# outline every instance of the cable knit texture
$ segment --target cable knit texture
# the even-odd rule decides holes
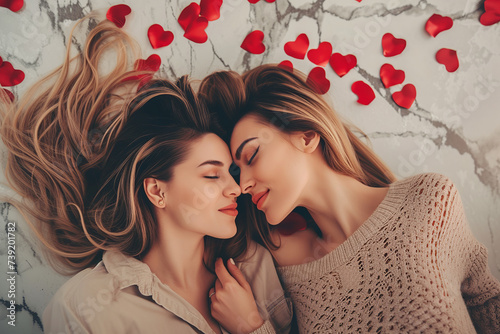
[[[293,302],[301,333],[476,333],[500,333],[500,284],[492,275],[488,268],[486,248],[475,239],[468,226],[458,192],[452,182],[443,175],[427,173],[392,183],[385,198],[366,222],[340,246],[325,256],[311,262],[291,266],[279,267],[278,271]]]

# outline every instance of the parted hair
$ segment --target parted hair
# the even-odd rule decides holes
[[[138,55],[136,43],[124,32],[108,21],[103,21],[90,30],[81,51],[72,58],[69,45],[62,65],[32,87],[19,102],[9,104],[4,97],[2,105],[0,135],[7,150],[5,172],[9,185],[21,197],[5,199],[17,207],[49,253],[48,260],[60,273],[71,274],[100,262],[104,251],[113,249],[140,259],[146,254],[155,240],[157,228],[153,207],[144,191],[143,180],[149,177],[168,182],[172,176],[172,168],[185,158],[192,143],[203,134],[218,131],[211,122],[208,110],[198,98],[186,76],[174,82],[152,78],[153,72],[132,69],[132,64]],[[205,236],[205,245],[208,255],[205,265],[211,269],[217,256],[236,257],[242,252],[222,252],[228,244]],[[117,57],[111,70],[102,74],[101,63],[110,53]],[[92,18],[84,18],[77,25]]]
[[[247,115],[252,115],[286,133],[313,131],[319,134],[322,153],[327,163],[334,171],[351,177],[366,185],[377,187],[387,186],[395,180],[395,176],[370,147],[357,136],[367,137],[361,130],[343,121],[330,104],[310,86],[306,83],[306,76],[298,70],[288,70],[275,65],[268,64],[259,66],[241,75],[231,71],[222,71],[211,74],[202,81],[199,92],[225,132],[224,138],[228,144],[232,130],[238,121]],[[255,223],[257,239],[270,248],[276,248],[270,237],[270,227],[265,220],[265,216],[255,208],[249,219]],[[249,201],[246,195],[240,201]]]

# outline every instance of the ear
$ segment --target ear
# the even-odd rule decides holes
[[[145,178],[143,182],[144,192],[145,190],[146,195],[152,204],[159,208],[165,208],[166,204],[166,191],[161,187],[165,188],[164,187],[161,182],[154,178]]]
[[[305,153],[313,153],[316,149],[320,142],[320,137],[318,133],[314,131],[311,130],[303,132],[296,132],[290,136],[292,144],[301,151]]]

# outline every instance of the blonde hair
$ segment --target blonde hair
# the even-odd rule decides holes
[[[6,176],[10,186],[21,196],[22,200],[6,199],[18,208],[50,254],[49,260],[58,272],[69,274],[94,265],[100,260],[105,250],[115,249],[140,259],[149,250],[157,234],[153,208],[143,189],[143,180],[149,176],[167,182],[172,175],[172,167],[184,159],[192,142],[205,133],[212,132],[208,112],[192,89],[186,76],[174,83],[164,80],[152,80],[137,91],[138,84],[144,85],[144,78],[152,78],[153,72],[130,70],[132,61],[137,59],[137,45],[128,35],[108,21],[103,21],[90,30],[84,48],[74,57],[70,57],[70,44],[63,64],[45,78],[36,83],[18,103],[8,105],[5,100],[2,108],[0,134],[7,150]],[[111,50],[116,56],[115,66],[106,73],[101,73],[99,66]],[[221,246],[206,236],[210,255],[208,262],[211,267]],[[73,39],[74,28],[69,39]]]
[[[200,93],[207,102],[209,109],[214,113],[218,113],[219,122],[226,130],[225,139],[228,143],[231,132],[236,123],[243,117],[247,115],[256,115],[262,120],[286,133],[291,133],[299,131],[314,131],[320,135],[323,156],[330,167],[337,172],[351,177],[368,186],[381,187],[387,186],[395,180],[395,176],[374,152],[355,133],[359,133],[366,137],[364,133],[356,128],[343,122],[338,115],[322,96],[316,93],[313,88],[307,85],[305,75],[297,70],[290,71],[274,65],[261,65],[245,73],[241,76],[234,72],[217,72],[206,78],[200,87]],[[263,223],[261,219],[257,219],[257,229],[261,239],[268,247],[274,246],[269,238],[270,225]],[[259,218],[264,216],[260,213],[255,213]]]

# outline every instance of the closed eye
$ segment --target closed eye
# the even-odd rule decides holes
[[[259,145],[252,156],[251,157],[248,162],[247,165],[250,165],[253,160],[255,157],[260,148],[260,145]]]
[[[205,178],[210,179],[219,179],[219,176],[205,176]]]

